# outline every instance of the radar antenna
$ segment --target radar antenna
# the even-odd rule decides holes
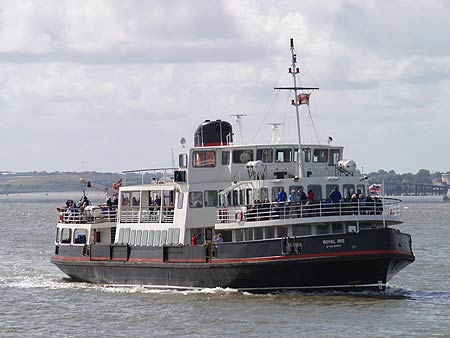
[[[278,128],[281,125],[283,125],[283,123],[269,123],[267,124],[272,126],[271,134],[271,138],[270,143],[273,144],[280,144],[282,140],[282,139],[280,136]]]
[[[247,116],[247,114],[230,114],[230,116],[235,117],[235,121],[239,131],[241,144],[242,146],[244,143],[243,133],[242,131],[241,118]]]

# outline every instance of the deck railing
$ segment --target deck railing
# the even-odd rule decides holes
[[[338,203],[332,203],[328,201],[309,201],[305,203],[279,203],[275,202],[269,203],[260,203],[252,205],[242,206],[223,207],[218,210],[218,219],[219,223],[228,223],[244,221],[248,222],[297,218],[340,216],[357,216],[380,215],[401,216],[401,201],[397,199],[382,198],[368,202],[364,201],[341,201]]]
[[[141,209],[138,207],[122,207],[120,214],[120,223],[173,223],[174,219],[174,211],[173,207],[169,207],[149,206],[151,207]]]
[[[62,223],[74,223],[78,224],[87,223],[97,224],[98,223],[113,222],[117,222],[117,208],[112,208],[100,206],[91,206],[84,208],[73,207],[65,208],[58,208],[60,221]]]

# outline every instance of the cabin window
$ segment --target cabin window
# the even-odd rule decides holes
[[[272,201],[277,201],[278,194],[281,190],[284,187],[278,186],[274,186],[276,187],[272,187]]]
[[[189,207],[192,208],[202,208],[203,206],[203,193],[201,192],[190,192],[189,195]]]
[[[74,243],[77,244],[86,244],[87,242],[87,229],[75,229],[74,234]]]
[[[218,192],[215,190],[206,190],[204,193],[204,203],[205,207],[214,207],[218,206]]]
[[[178,194],[177,207],[178,209],[182,209],[183,207],[183,202],[184,194],[183,192],[179,192]]]
[[[311,235],[311,226],[309,225],[294,225],[292,231],[293,229],[293,236],[302,236]]]
[[[174,236],[173,243],[178,244],[180,239],[180,228],[175,228],[174,232]]]
[[[332,233],[344,233],[344,228],[343,224],[332,224]]]
[[[168,231],[168,235],[167,244],[173,244],[173,240],[174,230],[173,228],[169,228]]]
[[[255,240],[259,240],[263,239],[263,232],[264,232],[262,227],[256,227],[258,228],[254,228],[254,238]]]
[[[265,238],[268,239],[275,238],[275,227],[267,227],[263,228],[265,229]]]
[[[251,228],[248,228],[244,229],[244,235],[245,241],[248,241],[253,240],[253,229]]]
[[[275,149],[275,162],[292,162],[292,149],[288,148],[285,148],[281,149]]]
[[[188,159],[187,154],[179,154],[179,167],[182,168],[187,168],[188,164]]]
[[[148,246],[153,246],[154,242],[155,231],[154,230],[150,230],[149,233]]]
[[[271,148],[268,148],[264,149],[257,149],[256,158],[256,160],[260,160],[265,163],[269,163],[273,162],[273,149]]]
[[[135,245],[136,243],[135,244],[136,234],[136,230],[132,230],[131,233],[129,244],[131,245]]]
[[[331,196],[329,195],[335,190],[333,189],[338,188],[339,191],[339,186],[336,184],[327,184],[326,187],[326,196],[327,198]]]
[[[64,243],[68,244],[71,243],[71,238],[72,230],[69,228],[62,228],[61,231],[60,243]]]
[[[244,234],[243,229],[239,229],[235,230],[235,241],[238,242],[242,242],[243,240]]]
[[[321,225],[317,225],[316,229],[316,233],[319,234],[326,234],[330,233],[329,226],[328,224],[319,224]]]
[[[343,187],[343,197],[347,199],[350,199],[353,194],[355,194],[355,186],[352,184],[344,184]]]
[[[328,149],[314,149],[313,156],[313,162],[316,163],[326,163],[328,160]]]
[[[269,200],[269,195],[268,188],[261,188],[259,191],[260,200],[263,202],[267,197]]]
[[[216,165],[216,155],[215,151],[211,150],[207,151],[194,151],[193,154],[193,166],[196,167],[215,167]]]
[[[142,230],[138,230],[136,234],[136,242],[135,240],[136,245],[142,245],[141,238],[142,240]]]
[[[124,230],[122,227],[119,231],[119,235],[118,238],[117,243],[123,243],[124,235]]]
[[[161,230],[157,230],[155,234],[154,242],[154,246],[160,246],[161,236]]]
[[[364,196],[366,196],[365,190],[365,186],[363,185],[357,185],[357,193],[360,194],[360,193]]]
[[[204,242],[205,238],[204,233],[204,229],[202,228],[198,228],[196,229],[192,229],[190,234],[189,235],[189,240],[191,237],[192,233],[196,233],[195,234],[197,238],[197,243],[198,245],[202,245]]]
[[[139,207],[140,203],[140,192],[138,191],[135,191],[131,192],[131,205],[135,207]]]
[[[231,205],[235,206],[238,205],[243,205],[244,203],[244,195],[245,191],[243,190],[233,190],[231,191],[232,195],[232,201]]]
[[[310,189],[311,190],[312,190],[315,196],[315,200],[321,200],[322,198],[322,189],[321,185],[308,185],[308,193]]]
[[[248,163],[249,161],[253,161],[253,150],[249,149],[244,149],[242,150],[234,150],[233,153],[233,163]]]
[[[223,165],[229,165],[230,163],[230,152],[228,151],[224,151],[222,152],[221,163]]]
[[[340,150],[338,149],[330,149],[329,164],[331,166],[335,166],[340,160]]]
[[[278,227],[277,228],[277,236],[278,238],[283,237],[287,237],[288,235],[288,227],[286,226],[280,226]]]
[[[130,206],[130,193],[128,192],[122,192],[121,195],[121,205],[124,206]]]
[[[167,241],[167,230],[163,230],[161,234],[161,245],[165,245]]]
[[[147,245],[148,239],[148,230],[144,230],[143,232],[142,239],[142,244],[143,246],[147,246],[148,244]]]
[[[125,231],[123,243],[129,243],[131,229],[130,228],[126,228]]]

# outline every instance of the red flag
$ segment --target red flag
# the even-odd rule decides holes
[[[119,190],[120,186],[121,188],[122,182],[122,177],[120,180],[112,184],[112,188],[115,190]]]
[[[304,104],[309,105],[309,100],[310,94],[304,93],[300,93],[298,96],[298,104],[300,105]]]

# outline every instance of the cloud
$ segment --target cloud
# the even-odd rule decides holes
[[[348,156],[372,171],[381,168],[413,172],[424,165],[436,170],[449,170],[450,161],[441,154],[446,152],[449,125],[447,97],[449,90],[450,53],[447,38],[449,6],[444,0],[413,4],[408,1],[285,1],[89,1],[49,0],[45,1],[0,1],[0,108],[3,114],[0,129],[0,151],[4,154],[1,170],[79,170],[118,171],[131,168],[171,165],[171,148],[177,149],[181,135],[191,141],[196,127],[205,119],[231,119],[229,114],[246,113],[243,125],[246,139],[267,142],[270,132],[269,122],[284,122],[282,133],[288,142],[296,142],[295,115],[289,104],[291,96],[273,91],[275,85],[288,84],[287,69],[290,65],[289,38],[294,38],[303,84],[321,87],[320,91],[312,94],[311,107],[314,124],[310,123],[307,111],[302,111],[302,132],[306,141],[321,142],[329,135],[346,147]],[[430,149],[420,153],[423,158],[414,155],[414,149]]]

